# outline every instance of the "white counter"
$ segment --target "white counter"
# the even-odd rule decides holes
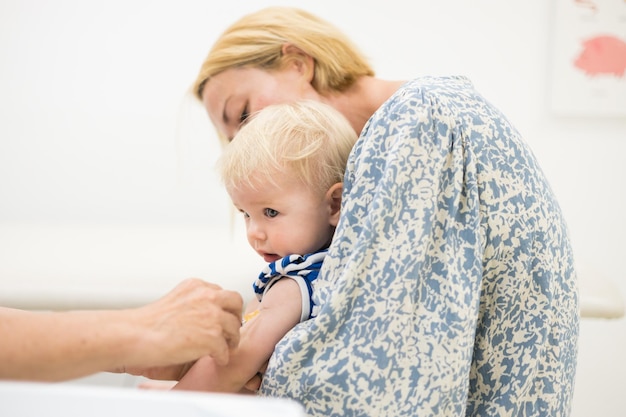
[[[284,399],[237,395],[154,390],[143,390],[114,387],[14,382],[0,381],[0,415],[10,417],[131,417],[139,416],[162,417],[182,416],[191,417],[237,417],[244,416],[267,417],[305,417],[304,411],[301,405],[294,401]]]

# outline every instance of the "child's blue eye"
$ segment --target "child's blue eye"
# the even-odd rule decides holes
[[[279,213],[278,211],[270,208],[266,208],[264,211],[264,214],[268,217],[272,218],[277,216]]]

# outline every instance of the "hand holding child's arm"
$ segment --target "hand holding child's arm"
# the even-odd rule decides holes
[[[219,365],[213,358],[205,357],[198,360],[174,388],[179,389],[221,392],[240,392],[267,362],[272,354],[275,346],[286,333],[300,321],[302,304],[300,290],[297,283],[291,279],[286,278],[278,281],[264,297],[259,309],[259,313],[242,326],[239,345],[231,354],[228,365]]]

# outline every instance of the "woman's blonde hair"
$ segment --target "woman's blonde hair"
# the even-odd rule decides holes
[[[287,58],[282,53],[282,49],[285,44],[293,45],[312,57],[315,63],[313,86],[318,92],[343,91],[354,83],[358,77],[365,75],[374,75],[374,71],[356,46],[336,27],[316,16],[300,9],[288,7],[269,7],[243,17],[228,28],[216,41],[202,65],[193,87],[193,94],[202,101],[203,88],[210,78],[225,70],[232,68],[254,67],[269,70],[280,69],[285,65]]]
[[[270,105],[252,116],[250,121],[242,127],[230,144],[225,147],[217,163],[218,171],[227,190],[236,189],[242,186],[258,189],[259,185],[267,183],[276,185],[275,179],[279,177],[297,181],[308,187],[312,187],[323,194],[335,183],[342,182],[348,157],[358,137],[344,116],[332,107],[320,102],[307,100],[289,103]]]

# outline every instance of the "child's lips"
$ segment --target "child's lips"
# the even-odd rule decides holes
[[[275,261],[281,258],[281,257],[275,254],[264,253],[260,253],[260,254],[266,262],[270,263]]]

